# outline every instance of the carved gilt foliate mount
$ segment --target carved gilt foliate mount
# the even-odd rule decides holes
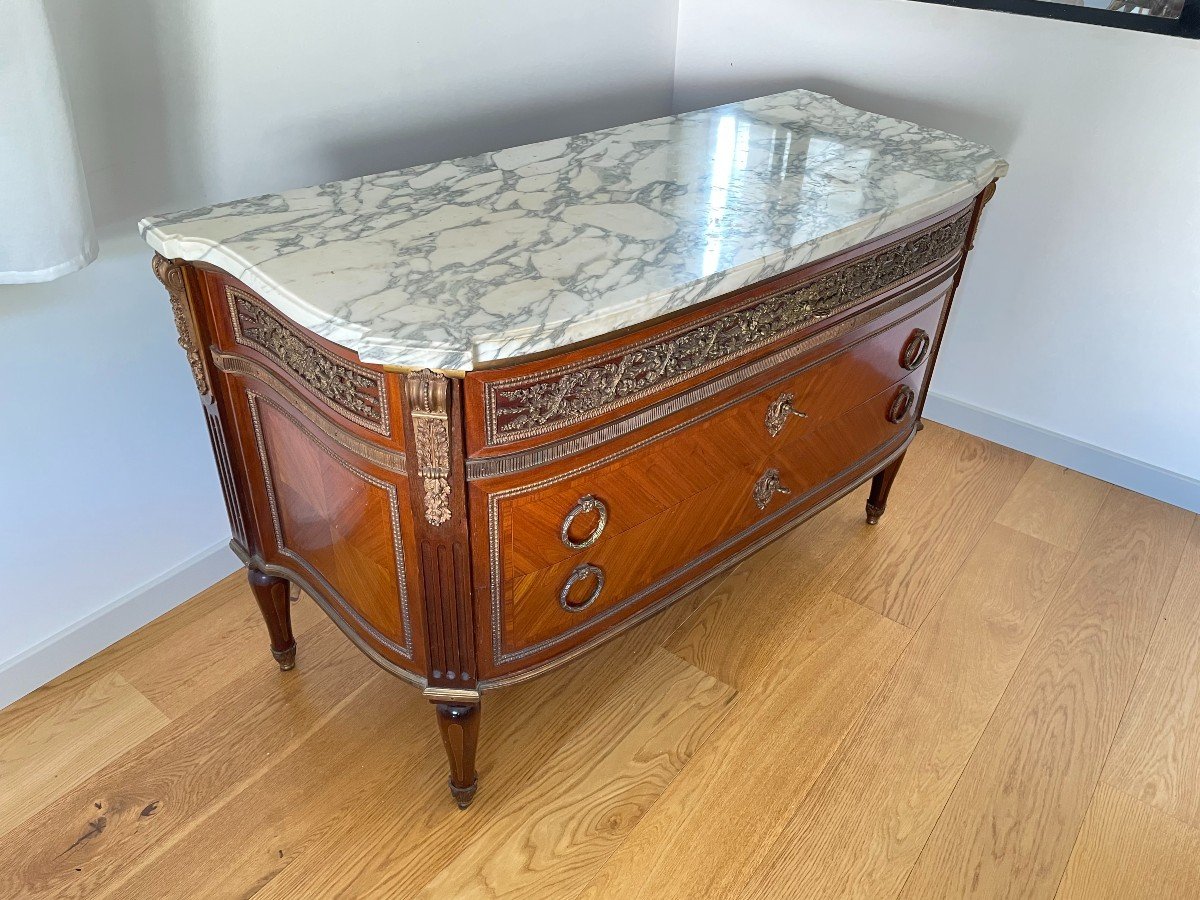
[[[419,478],[423,481],[425,518],[430,525],[439,526],[451,519],[450,502],[451,488],[449,483],[450,461],[448,407],[449,382],[446,377],[426,369],[407,375],[405,387],[412,423]]]
[[[380,374],[359,367],[337,357],[306,339],[272,311],[242,292],[227,287],[226,291],[234,334],[238,343],[258,350],[286,369],[343,415],[357,424],[386,436],[390,435],[390,420],[387,407],[387,394]]]
[[[173,316],[178,335],[178,343],[185,352],[197,389],[202,396],[210,393],[207,379],[200,351],[190,322],[187,304],[187,290],[183,268],[160,255],[156,254],[152,261],[152,268],[155,275],[167,290],[172,308]]]

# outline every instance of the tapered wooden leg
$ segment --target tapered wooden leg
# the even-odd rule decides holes
[[[885,511],[889,494],[896,476],[904,459],[904,454],[902,454],[875,475],[872,481],[870,494],[866,504],[866,520],[869,525],[876,525]]]
[[[248,579],[268,630],[272,653],[282,671],[289,671],[295,667],[296,645],[292,630],[288,580],[261,572],[255,569],[248,569]]]
[[[449,788],[460,809],[465,809],[470,805],[477,788],[477,777],[475,762],[479,723],[479,704],[436,703],[436,708],[439,727],[450,764]]]

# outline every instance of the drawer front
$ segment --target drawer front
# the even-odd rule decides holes
[[[922,372],[932,349],[943,307],[943,293],[921,298],[905,318],[886,327],[866,331],[860,340],[799,371],[787,368],[766,374],[754,394],[699,422],[611,462],[503,502],[508,528],[506,565],[512,577],[519,577],[573,557],[583,550],[624,533],[722,480],[730,471],[759,464],[767,455],[805,440],[810,435],[914,371]]]
[[[493,603],[493,663],[498,667],[512,666],[528,658],[563,650],[636,614],[657,591],[688,581],[691,571],[721,557],[732,545],[766,532],[818,502],[829,485],[854,473],[878,448],[899,447],[911,431],[924,372],[919,368],[853,408],[736,467],[726,465],[701,489],[617,534],[605,532],[594,543],[536,571],[520,575],[498,558],[502,578],[496,582]],[[598,521],[590,510],[590,518],[583,528]]]

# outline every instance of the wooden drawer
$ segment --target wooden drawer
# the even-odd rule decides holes
[[[543,488],[514,496],[502,504],[506,526],[506,577],[517,578],[578,555],[583,550],[614,538],[721,481],[730,471],[759,465],[770,453],[795,446],[860,403],[899,381],[911,371],[923,371],[942,312],[945,292],[941,290],[915,299],[898,320],[864,330],[858,339],[833,352],[802,364],[780,367],[739,386],[731,400],[706,419],[605,464],[593,466]],[[606,520],[601,531],[598,507],[603,507]],[[562,528],[571,515],[565,542]]]
[[[558,648],[568,648],[592,631],[607,629],[639,611],[651,594],[674,582],[686,581],[687,571],[722,553],[728,546],[817,501],[821,489],[859,465],[878,448],[891,444],[899,446],[911,429],[924,373],[919,368],[856,406],[737,467],[725,466],[713,482],[618,533],[606,534],[589,547],[535,571],[520,576],[507,565],[493,611],[495,664],[505,665]],[[774,479],[787,493],[763,489]],[[708,468],[710,461],[700,460],[693,467]]]

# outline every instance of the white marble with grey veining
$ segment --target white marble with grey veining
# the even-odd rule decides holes
[[[205,261],[230,273],[295,321],[379,364],[463,370],[584,340],[695,304],[915,222],[973,196],[1008,167],[991,149],[938,131],[844,106],[828,96],[796,90],[751,100],[475,156],[144,219],[139,226],[147,243],[167,258]]]

